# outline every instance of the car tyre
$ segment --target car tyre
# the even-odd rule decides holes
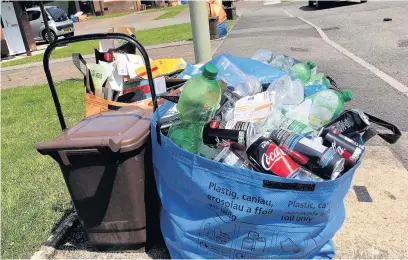
[[[308,5],[309,7],[313,7],[314,5],[314,1],[308,1]]]
[[[51,37],[51,42],[55,41],[57,38],[57,36],[55,32],[51,30],[50,29]],[[43,37],[44,41],[48,42],[49,44],[50,42],[48,38],[48,36],[45,29],[42,34],[43,34]]]
[[[316,3],[316,8],[319,9],[323,9],[334,5],[334,1],[328,1],[322,0],[324,1],[319,1],[317,0]]]

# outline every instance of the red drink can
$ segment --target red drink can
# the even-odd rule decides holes
[[[246,152],[251,165],[253,168],[260,172],[274,174],[284,178],[291,178],[289,177],[301,167],[294,161],[272,141],[265,138],[260,138],[252,144],[247,150]]]

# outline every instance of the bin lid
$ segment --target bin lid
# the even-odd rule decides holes
[[[135,106],[125,106],[116,111],[110,111],[88,117],[75,125],[65,130],[60,136],[49,142],[45,142],[37,144],[37,150],[44,154],[51,151],[76,150],[107,148],[114,152],[128,152],[139,148],[146,140],[150,133],[149,129],[152,112]]]

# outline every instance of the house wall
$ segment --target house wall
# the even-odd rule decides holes
[[[139,10],[138,7],[138,3],[137,1],[115,0],[104,0],[104,8],[106,13],[115,13],[124,12],[135,11]]]
[[[30,24],[27,16],[26,15],[22,15],[22,21],[24,29],[26,35],[30,50],[33,51],[37,50],[36,42],[35,41],[32,33]]]

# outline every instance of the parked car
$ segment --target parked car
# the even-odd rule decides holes
[[[308,4],[311,8],[315,4],[317,9],[324,8],[328,6],[333,5],[337,2],[343,1],[341,0],[330,1],[322,0],[309,0],[308,3]],[[360,3],[364,3],[368,1],[366,0],[360,0]]]
[[[63,10],[55,6],[45,6],[45,9],[48,15],[48,24],[50,29],[51,35],[51,42],[61,36],[69,37],[74,35],[74,31],[75,31],[73,22],[67,15]],[[45,26],[40,7],[34,7],[26,9],[30,23],[32,33],[36,41],[41,41],[43,40],[49,42],[48,36],[45,29]]]

